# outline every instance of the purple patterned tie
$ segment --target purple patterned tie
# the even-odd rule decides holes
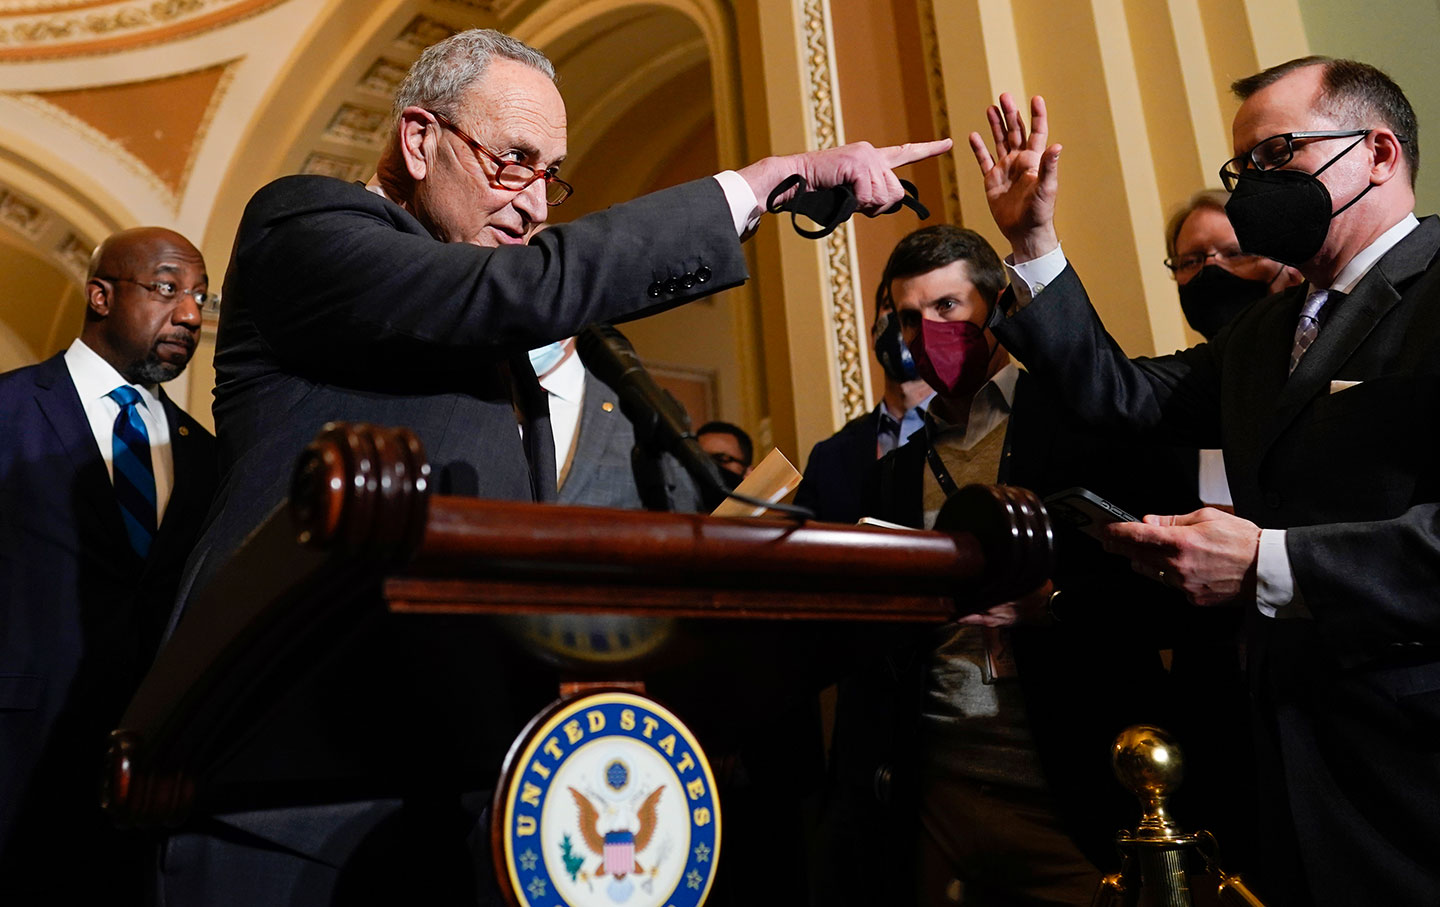
[[[1293,372],[1306,352],[1318,336],[1319,328],[1319,314],[1332,292],[1326,288],[1311,293],[1307,298],[1300,314],[1294,338],[1290,359],[1289,372]]]

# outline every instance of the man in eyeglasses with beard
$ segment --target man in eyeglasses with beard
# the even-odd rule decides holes
[[[1440,388],[1434,365],[1440,300],[1440,220],[1413,216],[1418,143],[1414,111],[1395,82],[1368,64],[1312,56],[1282,64],[1234,83],[1242,103],[1231,128],[1236,155],[1220,172],[1232,195],[1226,208],[1242,249],[1296,266],[1307,283],[1248,308],[1206,344],[1169,356],[1129,361],[1105,332],[1059,245],[1053,222],[1061,148],[1049,145],[1044,100],[1034,98],[1029,136],[1009,95],[988,113],[997,152],[993,158],[978,133],[969,139],[983,174],[992,215],[1012,246],[1011,282],[995,332],[1081,419],[1190,445],[1223,448],[1236,514],[1209,508],[1111,527],[1109,546],[1130,557],[1136,569],[1184,591],[1194,604],[1244,607],[1262,797],[1261,839],[1271,886],[1284,904],[1432,903],[1440,881],[1434,854],[1440,833],[1440,497],[1433,467]]]
[[[97,792],[107,738],[155,653],[182,569],[210,503],[216,480],[214,438],[164,394],[160,384],[180,376],[194,352],[209,291],[204,259],[191,243],[169,229],[142,227],[113,234],[95,250],[85,288],[85,320],[80,336],[64,351],[39,364],[0,375],[0,712],[0,903],[140,903],[144,861],[135,836],[118,833],[101,810]]]

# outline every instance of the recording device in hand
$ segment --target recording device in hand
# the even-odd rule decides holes
[[[1076,529],[1099,540],[1101,530],[1104,526],[1118,522],[1138,522],[1137,518],[1112,503],[1084,488],[1073,487],[1048,496],[1044,500],[1046,507],[1056,522]]]

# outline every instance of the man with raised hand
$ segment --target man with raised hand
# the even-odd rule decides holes
[[[949,140],[877,149],[863,142],[823,151],[767,158],[540,231],[550,209],[572,194],[560,171],[567,154],[567,115],[551,63],[541,52],[497,31],[476,28],[427,48],[397,91],[390,139],[368,186],[317,176],[287,176],[260,189],[248,204],[236,235],[217,343],[215,413],[223,479],[210,523],[191,560],[174,620],[185,621],[184,607],[287,494],[293,465],[305,446],[328,421],[353,421],[410,427],[424,444],[436,492],[516,500],[552,500],[556,493],[555,453],[547,403],[526,351],[575,334],[586,325],[643,316],[740,284],[748,277],[740,240],[754,229],[773,190],[794,173],[813,187],[850,186],[862,213],[879,214],[904,197],[893,168],[949,151]],[[443,785],[414,800],[322,802],[308,807],[218,816],[171,840],[161,861],[162,889],[167,904],[322,904],[357,890],[379,900],[467,901],[478,887],[463,862],[479,801]],[[443,659],[425,658],[372,634],[345,651],[355,665],[373,648],[388,677],[372,708],[409,711],[442,683]],[[338,746],[314,718],[355,699],[336,670],[294,716],[291,750],[321,762]],[[498,744],[521,725],[497,718],[481,722],[488,744]],[[485,706],[498,717],[525,697],[495,693]],[[490,670],[500,662],[493,652],[473,652],[468,667]]]
[[[1256,303],[1206,343],[1169,356],[1129,360],[1105,331],[1060,247],[1053,220],[1059,185],[1060,145],[1049,145],[1045,102],[1035,97],[1029,134],[1009,94],[987,112],[996,149],[993,156],[977,133],[970,136],[994,219],[1011,244],[1011,282],[995,332],[1082,420],[1146,432],[1180,444],[1223,448],[1236,514],[1208,508],[1113,527],[1109,545],[1132,559],[1136,569],[1183,590],[1196,605],[1231,604],[1248,609],[1247,654],[1256,710],[1262,797],[1262,840],[1270,883],[1282,903],[1432,903],[1440,883],[1440,646],[1440,488],[1432,462],[1440,396],[1434,353],[1440,338],[1440,220],[1413,215],[1418,146],[1414,111],[1394,81],[1362,62],[1312,57],[1284,63],[1233,84],[1242,102],[1231,129],[1235,154],[1219,174],[1232,195],[1226,209],[1243,249],[1297,267],[1307,284]]]

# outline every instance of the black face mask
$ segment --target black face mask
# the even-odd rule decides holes
[[[898,316],[893,312],[883,312],[877,318],[874,336],[874,352],[888,378],[901,383],[917,380],[919,376],[913,357],[902,336]]]
[[[1242,250],[1294,266],[1300,266],[1314,257],[1320,250],[1328,234],[1330,220],[1360,200],[1375,184],[1370,184],[1346,205],[1332,213],[1332,197],[1317,176],[1365,139],[1364,135],[1311,174],[1295,170],[1269,170],[1247,169],[1240,173],[1236,186],[1225,208]]]
[[[1189,325],[1210,341],[1221,328],[1251,304],[1270,295],[1270,281],[1242,278],[1217,265],[1206,265],[1191,281],[1177,287],[1183,313]]]
[[[723,486],[729,491],[733,491],[740,485],[745,477],[722,467],[716,470],[719,478]]]

